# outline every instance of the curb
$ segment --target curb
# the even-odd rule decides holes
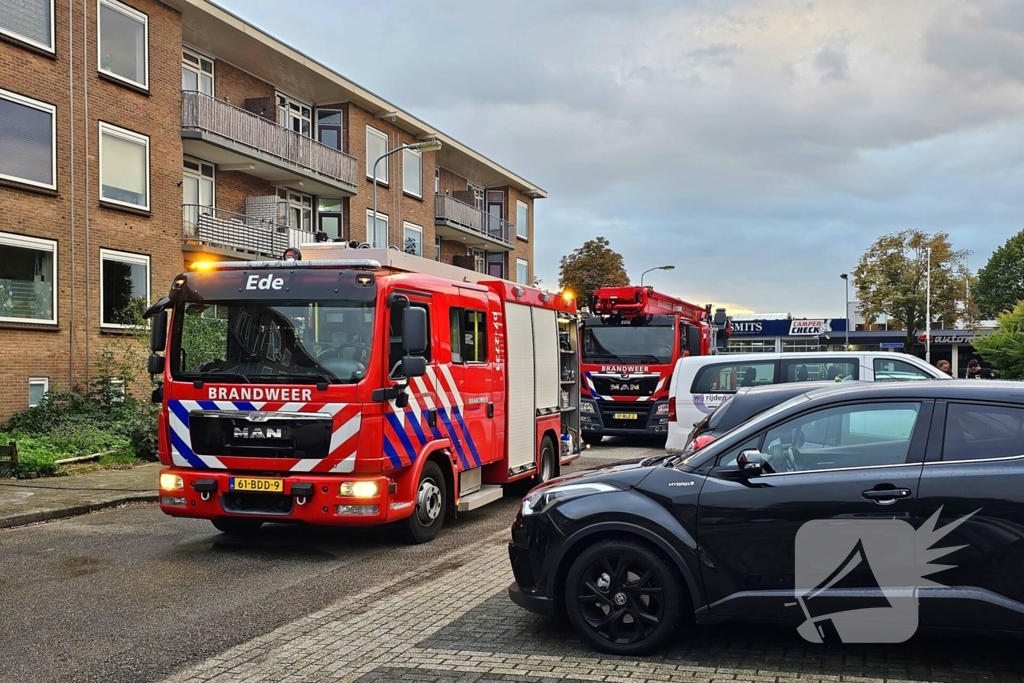
[[[0,529],[12,528],[45,521],[49,521],[77,516],[134,502],[156,502],[160,499],[158,493],[129,496],[123,496],[115,499],[81,504],[60,508],[39,510],[0,517]]]

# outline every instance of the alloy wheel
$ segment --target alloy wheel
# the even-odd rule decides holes
[[[584,571],[580,581],[577,600],[581,616],[592,633],[610,644],[627,645],[641,642],[649,638],[661,623],[665,610],[664,587],[660,585],[655,570],[639,558],[624,554],[602,555],[590,563]]]

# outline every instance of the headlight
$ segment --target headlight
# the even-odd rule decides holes
[[[596,413],[596,409],[594,404],[588,401],[581,401],[580,409],[582,413]]]
[[[669,411],[669,403],[664,403],[656,407],[655,415],[668,415]]]
[[[160,489],[167,491],[177,491],[184,490],[184,483],[182,477],[168,473],[161,473],[159,479],[159,483]]]
[[[522,515],[528,515],[538,514],[557,501],[598,493],[621,490],[606,483],[595,482],[588,483],[569,484],[547,488],[528,495],[522,501]]]
[[[377,482],[373,481],[358,481],[354,482],[345,482],[340,485],[339,494],[344,497],[373,498],[379,495],[379,488]]]

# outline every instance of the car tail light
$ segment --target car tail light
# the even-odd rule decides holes
[[[699,450],[706,446],[715,440],[715,436],[711,434],[705,434],[696,437],[693,441],[692,446],[692,450],[695,451]]]
[[[674,396],[670,396],[668,404],[668,421],[673,422],[677,421],[676,404],[676,399]]]

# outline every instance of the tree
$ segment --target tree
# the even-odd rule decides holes
[[[937,318],[949,325],[961,318],[966,294],[965,281],[967,273],[964,263],[966,252],[953,250],[946,233],[930,235],[918,230],[908,230],[880,237],[863,255],[853,273],[863,316],[870,325],[881,315],[886,314],[906,329],[906,344],[908,351],[915,341],[915,332],[926,325],[926,277],[928,262],[927,248],[931,247],[931,310],[933,325]]]
[[[998,372],[1000,379],[1024,379],[1024,300],[1011,309],[998,317],[998,329],[987,335],[978,337],[973,343],[976,350]]]
[[[571,253],[561,258],[559,276],[559,288],[573,291],[581,301],[587,301],[592,293],[599,288],[609,286],[629,286],[629,279],[625,270],[622,256],[611,248],[608,240],[601,236],[586,242]]]
[[[984,267],[978,272],[977,285],[973,293],[973,297],[981,314],[989,319],[994,318],[1004,312],[1013,310],[1020,301],[1024,299],[1024,230],[1012,237],[1001,247],[994,252]]]

